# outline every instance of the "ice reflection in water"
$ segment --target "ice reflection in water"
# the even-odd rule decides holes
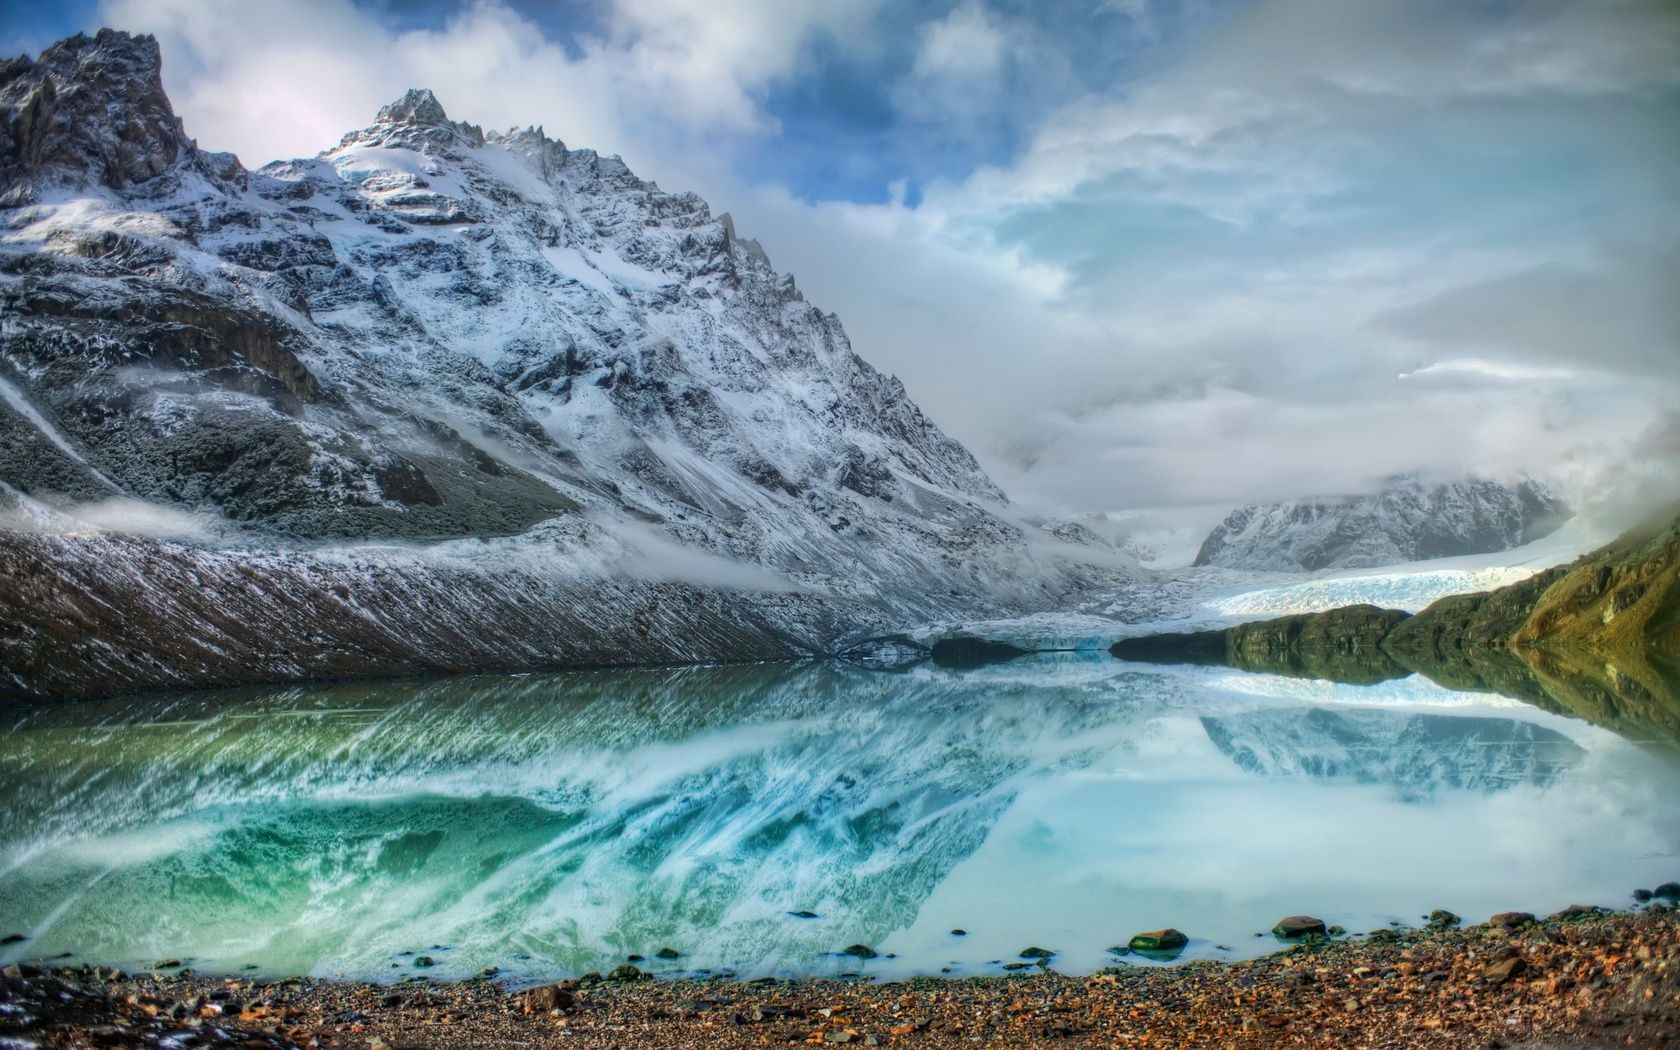
[[[924,668],[900,676],[831,665],[645,670],[282,689],[24,709],[0,741],[0,929],[34,935],[5,958],[70,952],[129,965],[185,955],[202,967],[394,977],[412,972],[410,951],[433,955],[440,977],[497,965],[519,977],[584,972],[671,946],[684,954],[661,968],[809,975],[857,968],[832,952],[857,941],[897,955],[868,963],[868,973],[988,972],[1031,943],[1058,949],[1057,968],[1096,969],[1129,933],[1170,923],[1192,934],[1191,955],[1241,955],[1271,947],[1251,935],[1281,914],[1308,910],[1358,930],[1441,906],[1466,914],[1624,901],[1628,889],[1680,875],[1680,770],[1604,731],[1487,696],[1449,693],[1415,679],[1363,688],[1138,666],[1108,660],[1036,658],[963,674]]]

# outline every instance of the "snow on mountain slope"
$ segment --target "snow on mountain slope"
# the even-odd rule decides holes
[[[592,521],[611,531],[648,530],[667,546],[765,567],[800,589],[898,608],[1044,606],[1092,574],[1013,515],[971,455],[924,416],[897,382],[854,354],[837,318],[812,306],[757,246],[693,194],[667,192],[593,150],[571,149],[534,128],[497,133],[450,120],[430,92],[413,90],[319,156],[246,171],[232,155],[203,152],[185,134],[162,89],[156,41],[103,30],[0,65],[0,483],[47,507],[126,497],[229,518],[263,543],[513,536],[564,519],[528,549],[571,542]]]
[[[1309,571],[1384,566],[1414,561],[1506,550],[1548,535],[1570,517],[1570,508],[1544,485],[1527,479],[1511,484],[1475,477],[1449,483],[1429,484],[1412,474],[1393,478],[1387,488],[1377,495],[1247,506],[1233,512],[1203,540],[1194,564],[1273,571]]]

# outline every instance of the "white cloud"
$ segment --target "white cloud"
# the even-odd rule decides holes
[[[641,175],[701,192],[764,245],[819,306],[840,312],[861,355],[898,375],[935,419],[982,455],[1017,496],[1067,510],[1098,510],[1332,491],[1403,469],[1568,465],[1618,463],[1677,393],[1680,339],[1671,292],[1680,217],[1680,141],[1672,117],[1680,79],[1680,14],[1670,5],[1547,2],[1509,6],[1264,0],[1174,39],[1151,4],[1122,3],[1136,34],[1163,39],[1113,82],[1069,95],[1035,120],[1011,159],[879,204],[810,203],[791,187],[743,179],[735,165],[742,146],[776,141],[765,93],[807,75],[813,39],[859,53],[880,53],[879,3],[737,0],[700,8],[673,0],[613,0],[598,34],[564,48],[505,6],[481,1],[436,30],[395,32],[342,0],[235,6],[204,0],[108,0],[105,21],[162,37],[168,85],[192,133],[251,162],[316,152],[408,87],[432,87],[455,118],[496,126],[539,122],[572,145],[623,153]],[[1033,116],[1011,93],[1023,79],[1063,82],[1064,44],[972,0],[918,26],[893,103],[934,139]]]
[[[208,0],[105,0],[100,9],[103,23],[158,35],[164,47],[166,85],[194,135],[215,148],[233,149],[251,164],[311,154],[332,145],[343,132],[368,124],[379,107],[412,86],[432,88],[453,117],[493,127],[545,123],[554,134],[608,151],[663,156],[657,144],[679,129],[681,144],[713,134],[764,131],[772,125],[753,99],[766,83],[793,72],[811,33],[854,33],[873,4],[856,0],[792,0],[771,4],[734,0],[701,8],[668,0],[620,0],[611,7],[605,35],[585,38],[575,55],[505,4],[484,0],[465,6],[441,28],[395,31],[346,0],[303,0],[283,5],[227,5]]]

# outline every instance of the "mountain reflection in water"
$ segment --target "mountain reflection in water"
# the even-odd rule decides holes
[[[1172,924],[1192,934],[1191,955],[1236,955],[1269,947],[1251,936],[1282,914],[1308,910],[1359,930],[1443,905],[1461,913],[1622,901],[1634,886],[1672,876],[1680,850],[1676,766],[1601,729],[1498,698],[1449,692],[1416,677],[1364,687],[1074,658],[1034,657],[976,671],[887,674],[828,664],[640,670],[257,690],[18,710],[0,744],[1,928],[32,935],[5,959],[67,952],[132,966],[175,955],[204,968],[396,977],[413,973],[411,951],[435,957],[434,976],[463,976],[494,964],[516,978],[599,970],[671,946],[683,958],[653,965],[672,972],[835,973],[860,966],[834,952],[859,941],[896,956],[867,963],[866,973],[991,972],[1031,943],[1056,949],[1058,969],[1096,969],[1134,931]]]

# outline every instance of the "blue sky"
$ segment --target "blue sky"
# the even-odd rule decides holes
[[[1056,510],[1187,507],[1368,488],[1390,472],[1538,471],[1607,503],[1671,482],[1680,421],[1680,8],[1656,1],[1098,0],[1058,3],[1005,0],[594,0],[585,3],[305,0],[260,6],[200,0],[107,0],[44,5],[1,1],[0,46],[15,54],[100,23],[159,35],[169,91],[191,134],[252,164],[321,150],[409,86],[431,86],[454,117],[492,126],[538,123],[569,144],[617,154],[668,189],[695,189],[760,241],[818,305],[838,311],[863,356],[904,379],[912,394],[1026,502]]]

